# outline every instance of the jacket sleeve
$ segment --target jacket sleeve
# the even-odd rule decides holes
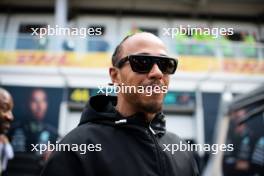
[[[41,176],[71,176],[84,175],[82,166],[80,161],[76,155],[72,152],[54,152],[46,164],[41,174]]]

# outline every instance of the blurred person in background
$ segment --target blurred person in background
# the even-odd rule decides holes
[[[28,105],[30,112],[23,122],[19,122],[18,124],[14,125],[14,128],[11,133],[12,142],[15,152],[31,152],[32,150],[32,145],[30,144],[47,144],[49,140],[51,144],[52,143],[55,143],[58,137],[57,129],[52,126],[44,121],[45,120],[48,108],[48,98],[46,92],[42,89],[36,88],[31,91]]]
[[[168,176],[197,176],[199,173],[196,163],[191,152],[177,150],[173,155],[170,150],[166,150],[164,145],[186,143],[175,134],[166,131],[165,121],[165,117],[162,111],[163,101],[166,93],[153,91],[151,96],[147,96],[146,92],[120,92],[115,96],[98,95],[91,97],[84,110],[78,127],[69,133],[65,138],[61,140],[60,145],[70,144],[87,145],[85,154],[78,150],[58,150],[53,152],[45,168],[42,173],[43,176],[74,176],[78,175],[87,176],[145,176],[150,175],[155,176],[159,175]],[[154,89],[169,85],[170,75],[174,73],[177,67],[177,60],[173,58],[168,57],[166,48],[163,42],[156,36],[150,33],[142,32],[126,37],[117,47],[112,57],[112,67],[109,68],[109,73],[113,84],[119,85],[141,86],[145,89],[152,88]],[[90,150],[87,148],[90,144]]]
[[[12,159],[14,155],[13,152],[12,146],[10,144],[8,139],[6,135],[10,127],[10,125],[14,118],[12,113],[13,105],[13,101],[12,97],[8,91],[2,88],[0,88],[0,176],[6,170],[7,166],[8,160]]]
[[[14,160],[11,160],[6,172],[10,175],[15,176],[26,175],[35,176],[39,175],[42,169],[45,162],[49,156],[51,152],[45,151],[42,153],[39,152],[40,147],[39,144],[45,144],[50,143],[55,144],[58,137],[57,129],[44,121],[47,116],[48,106],[48,99],[47,94],[44,89],[36,88],[30,92],[28,106],[29,112],[26,117],[22,118],[24,120],[13,124],[11,129],[9,135],[15,154]],[[35,148],[33,151],[33,146],[37,146],[37,151]]]
[[[246,57],[257,58],[257,48],[256,44],[257,44],[255,35],[256,35],[255,33],[251,34],[249,33],[241,32],[241,34],[243,41],[243,45],[244,43],[242,50]]]
[[[240,109],[236,111],[235,111],[230,114],[231,116],[230,128],[228,134],[227,143],[231,143],[234,144],[234,149],[233,151],[225,152],[223,163],[224,167],[224,175],[227,176],[248,176],[253,175],[253,171],[250,162],[252,154],[253,137],[253,132],[245,123],[243,124],[238,125],[238,124],[245,116],[247,112],[246,109]]]

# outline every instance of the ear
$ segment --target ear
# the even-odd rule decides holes
[[[118,69],[114,67],[110,67],[109,70],[109,74],[111,78],[113,84],[119,84],[120,82],[120,74]]]

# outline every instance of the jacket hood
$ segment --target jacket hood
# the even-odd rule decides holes
[[[98,95],[91,97],[87,104],[86,105],[82,113],[81,118],[79,125],[81,125],[90,122],[104,124],[114,126],[127,125],[125,126],[134,125],[150,127],[151,131],[152,129],[154,134],[164,134],[166,130],[165,125],[165,117],[163,113],[161,112],[156,114],[155,118],[150,122],[146,122],[145,118],[143,113],[135,113],[135,114],[128,117],[124,117],[117,111],[116,111],[115,107],[117,103],[117,97],[115,96]]]

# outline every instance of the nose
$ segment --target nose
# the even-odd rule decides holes
[[[10,122],[14,120],[14,117],[12,112],[10,111],[11,112],[7,112],[5,118],[6,120]]]
[[[162,72],[159,68],[157,64],[155,63],[152,68],[148,75],[149,78],[152,79],[161,79],[163,77],[163,73]]]

